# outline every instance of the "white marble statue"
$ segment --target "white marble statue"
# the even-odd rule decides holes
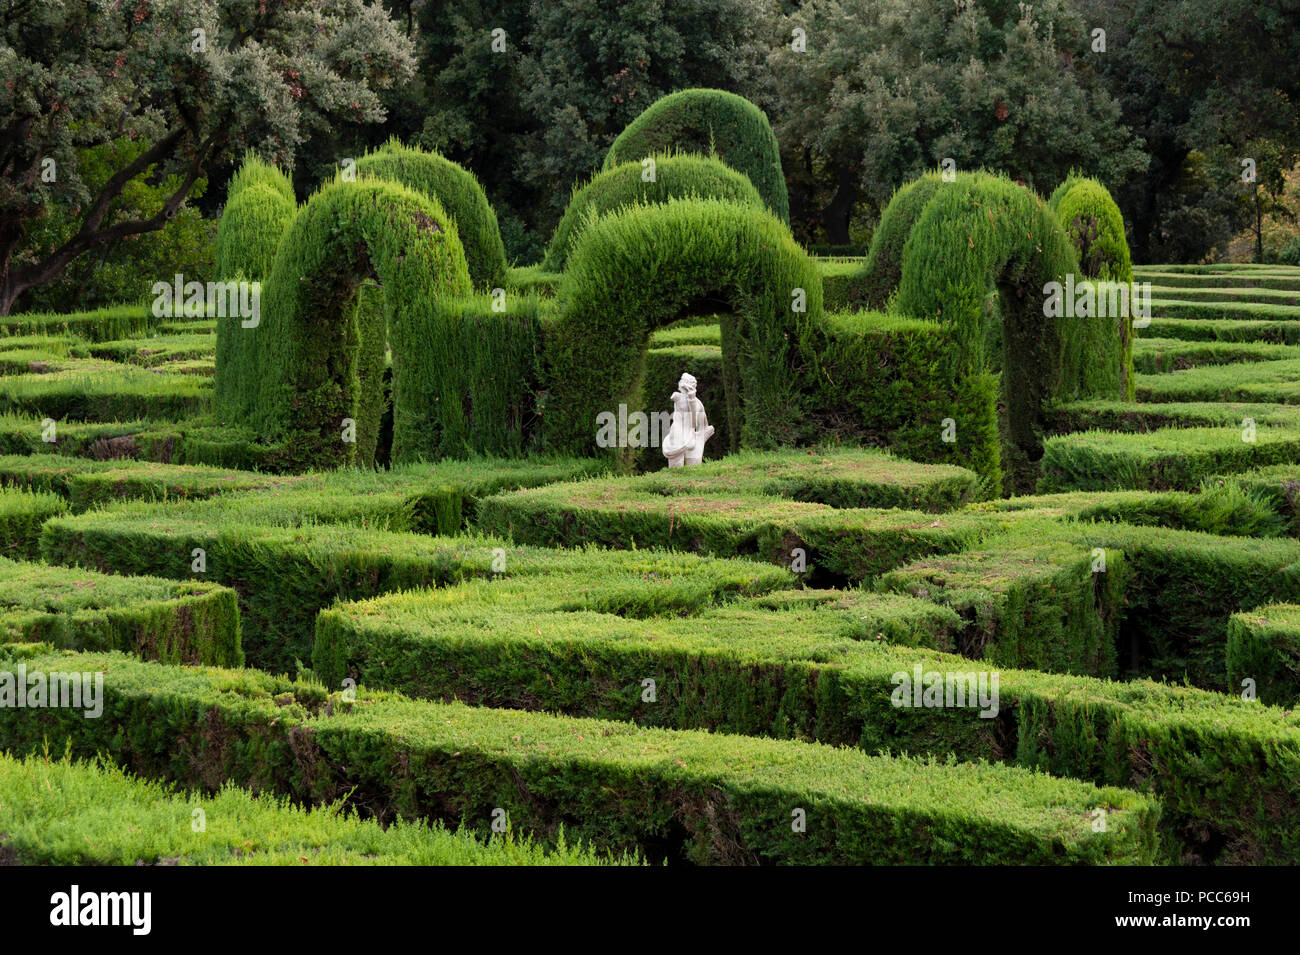
[[[714,428],[708,424],[704,407],[696,395],[697,381],[691,374],[682,374],[678,384],[678,390],[671,395],[674,407],[670,428],[661,446],[670,468],[701,463],[706,442],[714,433]]]

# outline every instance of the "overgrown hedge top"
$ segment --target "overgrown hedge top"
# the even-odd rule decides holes
[[[1050,195],[1049,204],[1068,233],[1077,250],[1083,271],[1088,277],[1125,283],[1133,281],[1131,255],[1126,239],[1122,214],[1107,189],[1095,179],[1080,177],[1073,173]]]
[[[397,182],[437,200],[454,223],[462,245],[471,280],[477,289],[488,290],[505,285],[507,261],[496,215],[476,177],[463,167],[437,153],[406,146],[394,139],[378,150],[360,158],[356,163],[358,175]]]
[[[228,184],[226,204],[219,224],[215,248],[215,273],[218,279],[260,281],[269,275],[279,243],[294,217],[297,207],[292,185],[286,174],[249,152]]]
[[[623,163],[676,149],[714,155],[729,166],[747,175],[771,210],[784,222],[789,222],[789,203],[776,137],[766,116],[757,106],[736,94],[714,89],[688,89],[664,96],[645,110],[615,139],[605,158],[604,168],[609,169]]]
[[[574,243],[590,216],[602,214],[627,205],[664,202],[670,197],[710,197],[734,201],[746,205],[761,206],[764,201],[749,178],[716,159],[690,154],[675,155],[662,154],[649,157],[654,161],[653,174],[639,161],[630,161],[598,173],[588,183],[576,189],[568,206],[553,235],[543,266],[545,270],[562,272]]]
[[[864,271],[859,280],[860,286],[852,297],[853,304],[864,305],[877,309],[883,309],[901,280],[903,248],[917,219],[942,182],[939,174],[932,172],[906,183],[897,190],[885,208],[873,236]]]

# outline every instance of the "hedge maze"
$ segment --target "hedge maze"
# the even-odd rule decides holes
[[[147,304],[69,315],[17,315],[0,323],[0,855],[38,863],[640,864],[1297,864],[1300,849],[1300,268],[1132,265],[1118,209],[1100,182],[1073,175],[1048,198],[988,172],[929,173],[897,191],[862,259],[818,259],[794,241],[772,128],[754,105],[700,89],[664,97],[616,139],[603,170],[578,187],[541,266],[507,267],[497,217],[473,174],[443,157],[392,141],[298,204],[284,174],[251,155],[231,183],[216,245],[220,280],[260,283],[260,316],[155,313]],[[648,426],[685,370],[694,375],[717,431],[703,465],[668,471]],[[73,706],[5,703],[18,672],[102,676],[97,718]],[[1103,299],[1117,284],[1150,283],[1150,315],[1049,312],[1053,283]],[[614,447],[596,440],[602,412],[622,422]],[[210,819],[206,836],[188,825],[196,808]]]

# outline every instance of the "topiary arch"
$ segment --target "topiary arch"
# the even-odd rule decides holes
[[[543,264],[544,269],[558,272],[564,269],[570,251],[589,216],[603,214],[634,203],[661,203],[672,197],[712,197],[757,207],[763,206],[763,200],[749,178],[714,158],[688,154],[674,155],[654,155],[653,179],[647,181],[648,170],[638,161],[627,162],[596,174],[590,181],[575,191],[554,233]]]
[[[369,356],[383,349],[385,330],[393,353],[393,461],[415,460],[436,442],[432,413],[440,364],[428,350],[428,327],[436,299],[469,293],[470,281],[460,240],[439,202],[393,182],[334,180],[305,203],[285,237],[263,294],[260,326],[234,331],[249,338],[249,346],[239,352],[239,363],[219,365],[218,371],[229,383],[215,409],[230,422],[250,425],[269,444],[282,444],[289,469],[370,463],[359,459],[357,447],[373,447],[373,440],[358,434],[355,441],[346,440],[345,420],[377,422],[374,405],[383,399],[379,381],[361,378]],[[356,309],[359,286],[369,278],[384,286],[382,320],[366,321],[367,310]]]
[[[766,116],[757,106],[736,94],[714,89],[688,89],[664,96],[648,107],[619,134],[606,155],[603,168],[608,169],[629,161],[639,161],[647,156],[678,150],[716,156],[730,167],[748,176],[770,209],[784,222],[789,222],[789,203],[776,137]]]
[[[292,223],[297,210],[293,189],[288,176],[249,152],[228,185],[227,200],[219,223],[215,246],[215,273],[218,280],[261,282],[270,274],[280,242]],[[252,359],[242,351],[251,345],[251,339],[239,325],[241,318],[228,316],[218,320],[216,348],[218,369],[239,367]],[[218,374],[214,383],[218,405],[233,399],[227,390],[236,386],[233,376]]]
[[[454,223],[462,245],[471,280],[476,289],[488,290],[505,285],[507,265],[504,247],[496,215],[476,177],[463,167],[437,153],[406,146],[394,139],[379,149],[357,160],[356,171],[362,177],[382,179],[400,183],[437,200]]]
[[[545,424],[548,448],[566,453],[593,454],[596,415],[625,403],[637,407],[649,334],[684,314],[699,309],[723,313],[723,352],[728,432],[748,447],[769,447],[811,439],[811,419],[805,413],[813,370],[806,356],[816,355],[822,309],[820,276],[814,263],[791,236],[787,227],[767,211],[714,199],[671,199],[665,204],[627,207],[599,219],[582,232],[558,292],[561,314],[546,339],[546,357],[551,384]]]
[[[1046,285],[1080,269],[1074,247],[1050,209],[1033,192],[1002,177],[974,173],[939,185],[917,218],[903,250],[902,272],[895,305],[899,313],[940,322],[953,341],[954,378],[973,388],[1000,375],[997,393],[1003,437],[1000,467],[1004,490],[1033,491],[1042,447],[1045,414],[1053,401],[1087,397],[1113,397],[1123,393],[1126,344],[1112,324],[1085,317],[1046,318]]]

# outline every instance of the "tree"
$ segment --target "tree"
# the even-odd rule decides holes
[[[1118,104],[1106,91],[1086,57],[1083,24],[1062,0],[1052,0],[1032,6],[1008,3],[941,0],[811,0],[783,20],[782,35],[790,39],[770,54],[774,88],[770,106],[791,187],[792,218],[805,238],[849,243],[849,226],[862,203],[878,210],[899,185],[948,160],[963,171],[984,166],[1047,192],[1075,166],[1109,184],[1121,182],[1143,164],[1140,146],[1122,123]]]
[[[381,7],[353,0],[0,0],[0,305],[0,314],[8,314],[19,295],[56,277],[79,255],[127,237],[160,230],[181,209],[206,171],[248,146],[284,167],[292,166],[295,149],[309,137],[341,124],[381,122],[385,113],[376,91],[408,78],[414,71],[413,47]],[[50,252],[17,261],[28,248],[32,223],[63,202],[79,226],[69,238]],[[156,208],[132,217],[115,214],[127,184],[147,175],[176,184]],[[124,160],[101,185],[82,174],[78,151],[127,140],[145,147],[123,151]]]
[[[1128,119],[1145,142],[1150,158],[1142,174],[1115,196],[1130,226],[1134,262],[1150,262],[1169,254],[1172,245],[1188,260],[1201,260],[1256,215],[1252,203],[1241,204],[1241,158],[1256,158],[1261,203],[1273,202],[1283,174],[1294,165],[1300,150],[1300,69],[1300,12],[1293,0],[1181,0],[1176,5],[1159,0],[1079,0],[1088,26],[1106,30],[1108,50],[1097,58]],[[1262,140],[1271,143],[1273,171],[1252,152]],[[1188,194],[1193,180],[1204,193]]]

